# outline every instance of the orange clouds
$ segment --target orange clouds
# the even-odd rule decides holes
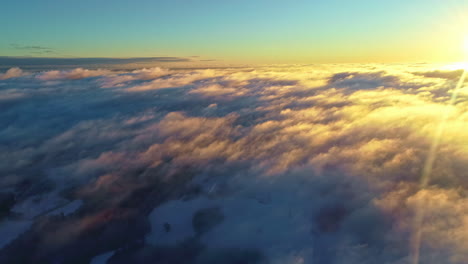
[[[19,68],[18,67],[14,67],[12,68],[11,68],[4,73],[2,74],[0,74],[0,80],[4,80],[12,78],[20,77],[24,75],[23,71]]]

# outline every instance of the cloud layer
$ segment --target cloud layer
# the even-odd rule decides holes
[[[467,145],[468,101],[463,88],[455,105],[446,107],[461,71],[450,71],[429,65],[363,65],[270,66],[243,68],[177,70],[150,68],[131,71],[90,70],[82,68],[31,73],[14,68],[0,76],[0,234],[0,263],[66,263],[105,260],[109,263],[146,263],[158,260],[170,263],[217,263],[237,260],[245,263],[409,263],[411,246],[408,241],[417,228],[422,231],[421,263],[463,263],[468,257]],[[450,114],[428,188],[421,190],[419,186],[423,166],[441,116],[446,110]],[[413,226],[414,215],[423,205],[425,213],[422,227]]]

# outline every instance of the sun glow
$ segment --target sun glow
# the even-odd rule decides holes
[[[453,71],[456,70],[468,70],[468,62],[456,62],[458,63],[453,63],[440,67],[441,70]]]
[[[444,70],[452,71],[455,70],[468,70],[468,34],[466,37],[465,35],[463,42],[460,46],[463,52],[462,51],[463,56],[462,61],[453,63],[446,65],[443,66],[439,69]]]
[[[463,45],[463,53],[465,60],[468,56],[468,36],[467,34],[464,38]]]

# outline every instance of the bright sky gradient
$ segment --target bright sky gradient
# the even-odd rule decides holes
[[[341,0],[290,0],[241,0],[231,1],[209,0],[140,0],[136,1],[112,0],[83,0],[79,1],[61,0],[8,0],[2,2],[0,10],[0,56],[73,57],[138,57],[171,56],[181,57],[198,56],[202,59],[211,59],[229,62],[262,63],[374,62],[461,61],[463,56],[463,40],[468,33],[467,23],[468,1],[444,0],[400,0],[386,1],[364,0],[353,1]]]

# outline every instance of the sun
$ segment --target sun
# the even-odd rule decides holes
[[[443,70],[451,70],[449,71],[458,70],[463,70],[468,71],[468,35],[465,35],[465,36],[461,45],[459,46],[461,51],[460,53],[461,57],[459,62],[450,63],[450,64],[442,66],[440,69]]]
[[[460,58],[461,61],[457,63],[455,63],[448,65],[445,67],[444,68],[448,70],[468,70],[468,35],[465,35],[464,39],[463,37],[462,50],[462,58]]]
[[[446,68],[450,70],[468,70],[468,35],[465,35],[462,45],[462,55],[461,62],[455,63],[447,66]]]
[[[465,35],[463,39],[462,43],[460,46],[461,52],[460,53],[462,57],[461,57],[459,62],[455,62],[441,67],[442,70],[464,70],[468,71],[468,35]]]
[[[465,35],[463,42],[463,51],[464,59],[468,58],[468,35]]]

